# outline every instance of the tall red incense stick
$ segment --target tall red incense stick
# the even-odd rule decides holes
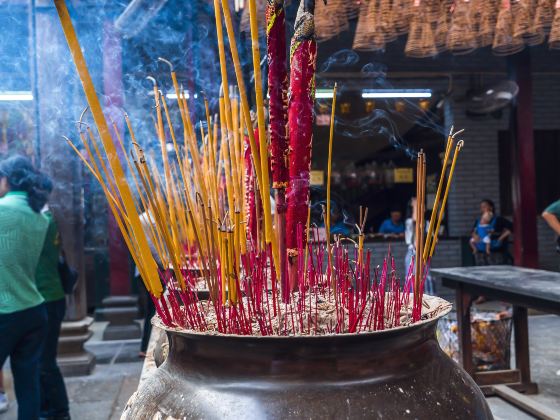
[[[292,289],[297,285],[295,257],[297,253],[298,226],[305,226],[306,222],[309,196],[309,185],[313,122],[314,115],[313,110],[315,94],[315,77],[317,50],[317,46],[315,38],[314,15],[315,0],[301,0],[295,23],[295,32],[292,38],[290,52],[290,95],[288,112],[289,124],[289,182],[287,194],[288,204],[286,222],[286,242],[289,257],[289,282]]]
[[[269,106],[270,152],[273,184],[272,185],[275,190],[278,240],[280,257],[280,279],[284,297],[287,289],[286,262],[287,257],[285,229],[286,223],[286,203],[285,194],[289,179],[287,162],[288,156],[288,81],[285,20],[284,0],[268,0],[266,12],[267,30],[267,55],[269,70],[268,74]]]

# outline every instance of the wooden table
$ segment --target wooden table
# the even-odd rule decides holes
[[[460,350],[463,367],[475,380],[486,395],[493,395],[497,393],[493,385],[506,384],[515,391],[533,394],[538,392],[537,384],[531,381],[529,352],[527,308],[532,308],[546,312],[560,315],[560,273],[509,266],[482,266],[478,267],[466,267],[430,270],[432,274],[442,279],[443,286],[456,289],[456,307]],[[515,346],[515,369],[485,372],[476,372],[473,365],[470,320],[470,311],[473,300],[482,295],[489,299],[507,302],[513,304],[513,322]]]

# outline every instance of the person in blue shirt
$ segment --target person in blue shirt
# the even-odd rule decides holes
[[[400,237],[404,237],[405,228],[404,224],[402,220],[402,212],[397,209],[393,209],[390,213],[390,218],[384,220],[379,229],[379,233],[386,235],[390,235]]]

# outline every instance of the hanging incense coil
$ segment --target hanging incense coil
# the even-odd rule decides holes
[[[560,0],[556,0],[555,7],[555,13],[550,32],[549,39],[549,49],[560,49]]]
[[[331,0],[326,4],[322,1],[316,2],[315,9],[315,26],[317,41],[323,41],[336,36],[349,28],[347,13],[341,13],[339,12],[345,8],[344,4],[345,0]]]
[[[354,19],[358,17],[360,13],[361,9],[366,2],[367,1],[361,0],[348,0],[343,2],[346,6],[345,8],[341,8],[340,7],[339,12],[343,13],[344,12],[346,13],[347,19]]]
[[[554,0],[538,0],[535,10],[533,21],[533,25],[537,28],[542,28],[545,34],[549,33],[554,17]]]
[[[382,31],[381,25],[380,0],[372,0],[368,3],[364,3],[361,10],[352,47],[354,50],[371,51],[382,50],[385,46],[385,37]]]
[[[462,55],[467,54],[473,51],[477,48],[476,36],[471,19],[470,1],[466,0],[461,0],[455,3],[455,7],[453,11],[451,23],[447,39],[447,49],[456,55]]]
[[[446,50],[447,46],[447,40],[449,29],[451,22],[451,8],[453,4],[453,0],[443,0],[440,5],[440,13],[434,32],[434,36],[436,47],[438,52],[442,52]]]
[[[438,0],[424,0],[423,5],[425,9],[427,21],[432,25],[432,29],[435,30],[435,26],[436,26],[440,16],[441,5],[442,1]]]
[[[380,26],[386,43],[394,41],[398,36],[398,35],[395,29],[394,20],[394,15],[393,4],[392,0],[381,0],[380,3]]]
[[[479,48],[491,45],[493,42],[498,12],[497,3],[493,1],[479,0],[475,0],[471,8],[474,13],[474,21],[477,43]]]
[[[410,6],[410,0],[394,0],[392,6],[394,28],[397,35],[406,34],[409,30],[410,24],[412,17],[412,13],[413,7]]]
[[[421,6],[419,0],[416,0],[412,10],[413,17],[410,25],[408,39],[405,48],[405,54],[410,57],[420,58],[433,56],[437,54],[437,49],[435,44],[434,35],[430,24],[426,18],[426,12]]]
[[[535,26],[531,14],[530,2],[527,0],[511,0],[511,13],[513,17],[512,33],[514,38],[522,38],[527,45],[537,45],[543,42],[545,35],[543,29]]]
[[[513,19],[510,1],[508,0],[503,0],[501,6],[500,11],[498,15],[492,48],[494,55],[502,56],[514,54],[519,52],[523,49],[525,45],[522,37],[513,37]]]

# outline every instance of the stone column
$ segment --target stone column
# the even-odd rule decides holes
[[[137,296],[130,296],[129,254],[117,224],[110,210],[108,216],[108,236],[110,296],[103,299],[103,308],[96,310],[96,317],[110,321],[103,334],[103,340],[132,339],[141,337],[140,325],[134,321],[138,317]],[[122,139],[124,132],[123,107],[122,53],[121,37],[115,28],[112,20],[107,20],[103,26],[103,85],[105,97],[105,113],[109,122],[114,121]],[[119,156],[125,153],[118,144],[116,137],[114,138]]]
[[[512,146],[512,194],[514,214],[514,257],[515,265],[532,268],[538,268],[537,208],[536,199],[536,179],[534,149],[533,114],[533,99],[531,57],[530,49],[526,49],[520,53],[508,57],[508,65],[510,76],[519,86],[519,93],[513,104],[510,119]]]
[[[64,375],[82,375],[91,373],[95,363],[94,356],[84,349],[84,343],[93,335],[89,328],[94,319],[87,316],[83,250],[83,199],[82,166],[78,159],[62,138],[62,134],[75,138],[76,130],[75,122],[85,101],[81,92],[81,87],[74,71],[69,53],[56,12],[51,2],[40,2],[35,11],[36,25],[36,43],[38,83],[39,117],[39,134],[41,161],[41,169],[52,177],[55,187],[50,200],[50,205],[57,220],[68,262],[78,270],[80,277],[75,291],[72,296],[67,297],[67,313],[62,328],[59,344],[59,364]]]

